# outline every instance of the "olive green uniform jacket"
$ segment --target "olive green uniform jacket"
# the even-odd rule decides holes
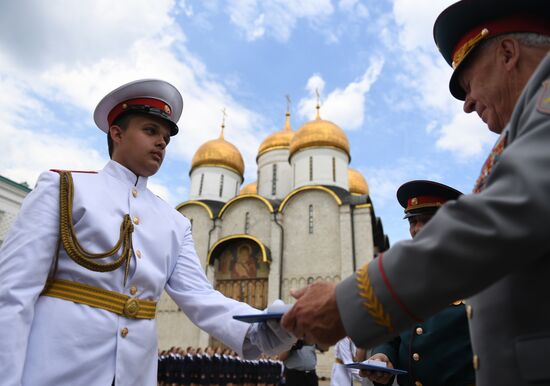
[[[409,385],[436,385],[459,386],[470,385],[474,383],[475,377],[472,361],[472,351],[470,343],[469,329],[464,305],[461,301],[458,305],[451,305],[422,323],[417,324],[413,327],[392,340],[373,349],[372,354],[381,353],[387,355],[394,367],[408,371],[408,373],[397,377],[398,384],[402,386]]]

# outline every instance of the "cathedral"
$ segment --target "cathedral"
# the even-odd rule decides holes
[[[178,205],[177,210],[191,221],[196,250],[208,278],[215,288],[227,296],[247,303],[259,309],[264,309],[277,298],[292,303],[291,290],[303,287],[315,280],[338,282],[372,259],[374,254],[389,248],[389,241],[384,233],[381,220],[376,216],[365,178],[356,170],[350,168],[350,144],[345,132],[335,123],[322,119],[318,104],[316,119],[305,123],[296,131],[292,130],[289,111],[283,129],[268,136],[259,147],[257,155],[257,180],[242,187],[245,166],[240,151],[223,137],[224,123],[219,138],[208,141],[198,148],[191,162],[189,200]],[[191,323],[172,300],[164,292],[157,310],[159,347],[164,348],[176,345],[202,347],[219,343]]]

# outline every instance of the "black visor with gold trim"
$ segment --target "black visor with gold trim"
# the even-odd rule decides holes
[[[397,191],[397,198],[400,205],[404,208],[405,218],[421,215],[433,215],[442,205],[448,201],[457,199],[463,193],[446,185],[437,182],[426,180],[413,180],[401,185]]]

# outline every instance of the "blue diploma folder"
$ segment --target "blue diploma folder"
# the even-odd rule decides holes
[[[399,375],[408,373],[407,372],[407,371],[399,369],[390,368],[384,367],[368,364],[361,362],[357,362],[353,363],[351,363],[344,365],[349,368],[361,369],[359,370],[377,371],[384,372]]]
[[[271,319],[276,320],[280,320],[282,317],[284,313],[263,313],[259,314],[241,315],[234,315],[233,318],[234,319],[244,322],[249,323],[253,323],[264,322]]]

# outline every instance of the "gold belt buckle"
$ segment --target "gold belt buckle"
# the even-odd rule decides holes
[[[131,318],[135,317],[139,311],[140,306],[138,301],[134,298],[129,298],[126,302],[124,306],[123,312],[124,316]]]

